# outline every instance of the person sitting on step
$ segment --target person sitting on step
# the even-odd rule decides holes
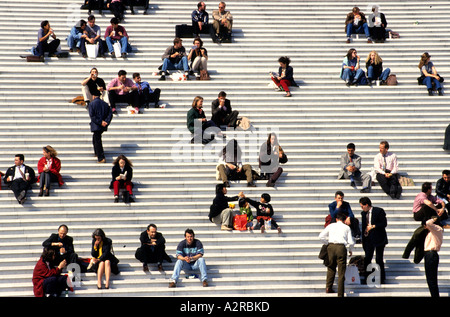
[[[48,145],[43,148],[43,157],[39,161],[37,166],[38,170],[38,180],[40,189],[39,196],[49,196],[50,194],[51,182],[57,182],[60,187],[65,184],[60,173],[61,167],[61,161],[57,156],[57,152],[54,148]]]
[[[113,161],[113,167],[111,172],[112,178],[110,185],[110,189],[114,189],[114,201],[116,204],[119,200],[119,189],[126,189],[123,193],[123,199],[124,203],[135,202],[133,195],[133,183],[131,182],[133,175],[133,165],[131,161],[124,155],[120,155]]]

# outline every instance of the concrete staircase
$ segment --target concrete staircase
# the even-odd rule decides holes
[[[72,52],[69,58],[46,58],[45,63],[27,63],[20,57],[35,44],[40,21],[48,19],[60,39],[64,50],[68,49],[64,40],[74,22],[88,14],[70,1],[22,1],[4,0],[0,4],[4,17],[0,24],[5,33],[0,39],[0,145],[0,171],[12,165],[15,153],[24,153],[27,164],[35,168],[45,145],[50,144],[59,152],[65,186],[53,189],[50,197],[38,197],[34,186],[25,205],[18,205],[10,190],[0,190],[0,296],[33,296],[31,278],[34,266],[42,251],[41,243],[63,223],[67,224],[79,257],[90,256],[91,232],[101,227],[113,241],[115,253],[120,260],[120,275],[113,276],[110,290],[97,291],[95,273],[82,274],[82,286],[69,296],[267,296],[336,296],[324,294],[326,269],[317,257],[321,244],[318,238],[335,191],[342,190],[360,220],[359,191],[352,189],[347,182],[336,180],[340,156],[349,142],[354,142],[363,160],[363,170],[369,171],[380,140],[387,139],[400,161],[400,170],[414,179],[416,186],[406,187],[401,200],[390,200],[377,185],[369,195],[374,205],[382,207],[387,211],[389,243],[385,251],[387,283],[378,288],[366,286],[347,286],[347,296],[429,296],[423,267],[400,257],[417,224],[411,216],[412,201],[425,180],[435,183],[443,169],[448,168],[448,154],[442,148],[450,97],[428,97],[425,87],[417,87],[418,65],[421,53],[429,51],[440,74],[446,78],[450,72],[449,57],[450,5],[447,1],[378,1],[389,22],[388,27],[402,35],[383,44],[367,44],[364,38],[345,44],[344,17],[356,4],[365,13],[370,2],[342,1],[226,1],[234,17],[234,38],[231,44],[213,44],[210,38],[202,36],[209,54],[208,66],[212,81],[159,82],[153,74],[161,63],[160,55],[172,42],[176,24],[187,23],[196,3],[180,0],[152,2],[148,15],[142,15],[142,8],[137,8],[136,15],[127,14],[124,22],[134,50],[125,60],[106,57],[89,61]],[[229,196],[242,191],[255,200],[264,192],[271,193],[276,218],[283,230],[283,234],[251,232],[223,232],[207,218],[214,193],[217,154],[223,145],[221,140],[204,147],[188,144],[190,137],[185,124],[186,113],[196,95],[204,96],[207,116],[211,114],[210,105],[221,89],[226,91],[234,109],[251,120],[256,131],[230,134],[240,140],[247,161],[256,167],[258,148],[271,130],[276,131],[289,159],[277,188],[266,188],[264,181],[257,181],[257,188],[247,188],[244,183],[232,183]],[[108,164],[98,165],[93,157],[88,112],[69,101],[81,93],[80,84],[92,67],[97,67],[102,78],[108,83],[123,68],[130,74],[137,71],[153,87],[162,89],[161,103],[167,104],[166,108],[146,109],[142,115],[129,116],[123,107],[103,137]],[[183,279],[178,288],[168,289],[174,263],[164,263],[165,273],[161,274],[153,267],[147,275],[134,257],[140,234],[149,223],[156,223],[167,240],[166,250],[172,257],[188,226],[204,244],[210,284],[205,290],[197,280]],[[347,88],[338,76],[341,62],[349,47],[356,47],[363,61],[373,48],[382,56],[384,63],[398,78],[399,86],[364,86]],[[134,179],[137,202],[130,205],[115,204],[109,186],[112,160],[123,153],[134,162]],[[290,56],[299,88],[293,88],[293,98],[287,98],[270,88],[268,72],[277,70],[279,56]],[[440,254],[439,279],[441,295],[446,296],[450,290],[450,250],[445,240]],[[105,30],[112,15],[105,10],[102,16],[95,12],[98,24]],[[218,3],[207,1],[207,11],[211,13]],[[189,49],[192,39],[186,38],[183,45]],[[359,244],[353,255],[364,254]]]

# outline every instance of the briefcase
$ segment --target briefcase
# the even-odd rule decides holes
[[[192,25],[182,24],[180,25],[176,25],[175,28],[175,36],[181,38],[193,38],[193,30],[194,32]]]

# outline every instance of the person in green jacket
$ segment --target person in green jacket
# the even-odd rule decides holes
[[[188,111],[187,116],[187,127],[189,131],[193,134],[193,138],[191,139],[191,143],[197,143],[201,140],[202,144],[206,144],[210,142],[214,139],[214,132],[217,132],[217,135],[223,136],[220,130],[212,120],[207,120],[205,113],[203,109],[203,97],[197,96],[193,99],[192,108]],[[208,128],[213,128],[206,132],[205,132]]]

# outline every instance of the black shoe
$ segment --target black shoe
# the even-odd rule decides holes
[[[130,201],[129,193],[126,191],[123,193],[123,199],[124,203],[128,204]]]
[[[356,187],[356,183],[353,181],[352,180],[350,186],[352,187]]]
[[[256,187],[256,186],[253,181],[251,183],[250,181],[247,185],[247,187]]]
[[[119,201],[119,197],[117,196],[115,196],[114,201],[114,203],[118,203]]]
[[[364,188],[362,189],[361,189],[360,193],[369,193],[370,191],[370,189],[368,188]]]
[[[226,187],[230,187],[230,185],[228,181],[226,181],[222,184]]]
[[[444,95],[441,88],[438,89],[438,94],[439,96],[443,96]]]
[[[165,81],[166,77],[165,79],[165,75],[163,75],[157,80],[161,81]]]
[[[433,94],[432,89],[428,89],[428,94],[429,96],[433,96]]]

